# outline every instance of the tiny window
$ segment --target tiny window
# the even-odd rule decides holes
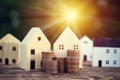
[[[106,53],[109,53],[110,50],[108,49],[106,49]]]
[[[59,50],[61,50],[61,45],[59,45]]]
[[[64,45],[59,45],[59,50],[63,50],[64,49]]]
[[[59,47],[59,50],[61,50],[61,47]]]
[[[114,49],[114,53],[117,53],[117,49]]]
[[[116,65],[117,63],[116,59],[115,61],[114,59],[113,64]]]
[[[62,45],[62,51],[64,49],[64,45]]]
[[[35,55],[35,50],[33,48],[31,51],[32,56],[33,55]]]
[[[109,60],[106,60],[106,64],[109,64]]]
[[[74,45],[74,50],[78,50],[78,45]]]
[[[0,46],[0,50],[2,50],[2,46]]]
[[[76,47],[76,45],[73,46]]]
[[[14,45],[13,50],[14,51],[16,51],[16,47]]]
[[[86,44],[89,42],[87,41],[82,42]]]
[[[38,41],[42,40],[41,39],[41,37],[38,37]]]
[[[0,57],[0,63],[2,63],[2,59]]]
[[[78,45],[75,46],[78,47]]]
[[[90,58],[92,59],[93,57],[91,54]]]
[[[13,58],[12,63],[16,63],[16,60],[14,59]]]

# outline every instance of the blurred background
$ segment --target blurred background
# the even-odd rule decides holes
[[[31,27],[40,27],[43,31],[51,43],[53,43],[60,34],[66,27],[66,26],[70,26],[70,27],[75,33],[78,37],[79,38],[80,38],[85,35],[86,35],[92,39],[93,38],[112,38],[119,39],[120,37],[120,9],[119,4],[120,6],[120,0],[0,0],[0,38],[1,38],[8,33],[10,33],[12,34],[20,40],[22,41],[26,34],[27,34]],[[66,8],[71,8],[77,10],[77,19],[75,22],[71,22],[62,19],[62,14],[65,9],[68,9]]]

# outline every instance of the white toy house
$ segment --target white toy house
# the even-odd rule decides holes
[[[67,52],[68,48],[70,50],[80,50],[80,42],[78,38],[74,33],[68,26],[61,34],[54,43],[53,45],[53,49],[55,53],[55,56],[58,57],[67,57]],[[80,68],[82,68],[82,64],[81,66],[82,62],[82,58],[80,53]]]
[[[42,31],[39,27],[33,27],[28,33],[23,40],[21,46],[21,65],[20,67],[26,70],[39,69],[41,68],[41,60],[42,56],[41,52],[45,50],[49,50],[51,49],[51,45],[49,41],[46,37]]]
[[[93,51],[92,53],[93,47],[93,42],[89,37],[85,36],[83,36],[80,40],[80,47],[81,45],[80,50],[81,52],[83,57],[83,61],[92,61],[92,55]]]
[[[5,35],[1,40],[0,43],[0,63],[3,64],[9,65],[10,64],[15,64],[19,65],[20,63],[20,48],[21,42],[16,38],[12,35],[10,34]]]
[[[106,39],[94,39],[94,44],[93,53],[93,57],[92,66],[97,67],[120,67],[120,40]]]

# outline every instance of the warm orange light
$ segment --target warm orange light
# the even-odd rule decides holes
[[[75,21],[77,18],[77,13],[73,10],[66,10],[63,15],[64,15],[64,18],[68,21]]]

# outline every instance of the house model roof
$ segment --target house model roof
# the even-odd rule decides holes
[[[94,46],[97,47],[120,47],[120,40],[116,39],[94,39],[93,43],[94,41]]]
[[[39,31],[40,33],[41,34],[45,36],[41,29],[38,27],[34,27],[30,29],[30,30],[25,37],[22,42],[22,44],[28,44],[30,40],[31,40],[33,36],[37,34]],[[47,38],[46,39],[49,41]]]
[[[11,34],[8,33],[8,34],[4,36],[1,40],[2,42],[7,43],[20,43],[20,41],[15,37]]]
[[[68,27],[60,34],[60,35],[55,42],[56,44],[57,40],[59,40],[61,37],[63,40],[68,39],[75,41],[73,40],[77,39],[80,40],[78,38],[72,30]],[[74,38],[73,39],[73,37],[74,37]]]
[[[84,35],[81,39],[80,37],[80,41],[83,40],[88,40],[92,41],[89,37],[85,35],[85,37]]]

